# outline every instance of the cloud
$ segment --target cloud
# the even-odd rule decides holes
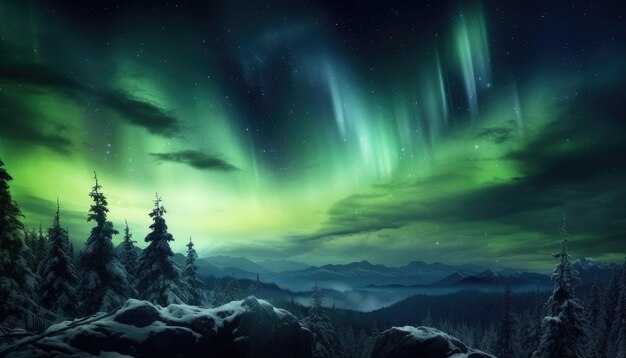
[[[149,153],[158,161],[165,161],[185,164],[197,169],[203,170],[228,172],[240,170],[239,169],[221,158],[198,151],[188,150],[183,150],[185,151],[162,153]]]
[[[143,127],[153,134],[165,136],[171,136],[177,133],[180,129],[179,124],[173,116],[156,106],[122,94],[113,92],[100,92],[99,96],[101,103],[118,112],[130,123]]]
[[[55,131],[46,130],[43,122],[37,119],[38,115],[26,106],[16,101],[11,100],[4,96],[0,93],[0,135],[2,138],[31,143],[36,143],[63,155],[69,156],[72,152],[73,145],[69,138],[63,135],[63,132]]]
[[[506,142],[513,137],[512,128],[498,127],[492,127],[488,128],[482,128],[475,138],[479,139],[486,138],[496,144],[501,144]]]
[[[41,65],[32,63],[15,63],[0,57],[0,81],[38,86],[47,89],[53,88],[78,101],[82,102],[84,97],[92,98],[119,115],[123,119],[130,123],[144,128],[153,134],[170,137],[180,131],[180,124],[174,116],[155,105],[127,95],[118,91],[95,89],[80,82],[67,75]]]

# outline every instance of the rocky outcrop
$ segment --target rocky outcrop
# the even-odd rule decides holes
[[[394,327],[385,331],[379,335],[376,341],[372,356],[372,358],[445,358],[449,357],[458,358],[495,358],[492,356],[480,351],[469,348],[464,344],[455,338],[433,328],[427,327],[418,327],[406,326],[404,327]]]
[[[152,357],[265,357],[290,358],[311,357],[311,333],[300,325],[295,316],[264,301],[249,297],[241,301],[235,301],[220,307],[209,309],[183,305],[156,306],[144,301],[130,300],[121,308],[113,312],[79,320],[65,322],[52,326],[41,335],[18,339],[0,348],[0,354],[15,357],[113,356]]]

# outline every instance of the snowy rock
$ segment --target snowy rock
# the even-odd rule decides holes
[[[376,340],[372,358],[445,358],[449,357],[454,358],[494,358],[493,356],[470,348],[455,338],[433,328],[427,327],[418,327],[406,326],[404,327],[394,327],[383,332]]]
[[[115,356],[150,357],[294,357],[311,357],[311,333],[300,325],[295,316],[264,301],[249,296],[246,300],[236,301],[211,309],[175,304],[163,307],[144,301],[129,299],[122,308],[110,313],[101,313],[89,318],[65,322],[52,326],[41,335],[17,339],[0,347],[0,356],[19,357]]]

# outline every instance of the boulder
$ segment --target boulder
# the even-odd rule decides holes
[[[53,325],[41,335],[22,338],[0,347],[0,354],[12,357],[62,357],[73,356],[80,357],[97,356],[118,357],[122,356],[143,357],[231,357],[235,358],[262,357],[292,358],[311,357],[311,333],[298,322],[297,318],[287,311],[276,308],[267,302],[249,296],[244,300],[231,302],[217,308],[207,309],[191,306],[174,304],[164,307],[133,299],[127,301],[125,305],[116,311]]]
[[[468,347],[457,339],[445,333],[433,328],[427,327],[418,327],[406,326],[404,327],[394,327],[381,333],[376,340],[372,356],[372,358],[445,358],[449,357],[458,358],[495,358],[488,354]]]

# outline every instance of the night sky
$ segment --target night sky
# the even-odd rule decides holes
[[[227,254],[255,259],[288,258],[313,264],[340,263],[362,260],[398,266],[412,260],[543,270],[555,264],[549,254],[558,250],[561,221],[566,214],[573,256],[620,262],[626,253],[626,10],[619,2],[519,1],[229,1],[36,1],[0,0],[0,156],[13,177],[12,192],[30,227],[50,226],[58,196],[63,223],[78,246],[87,238],[91,224],[86,221],[94,169],[110,202],[110,217],[119,230],[127,219],[136,239],[144,246],[155,191],[163,198],[175,251],[183,252],[187,237],[192,236],[201,256]]]

